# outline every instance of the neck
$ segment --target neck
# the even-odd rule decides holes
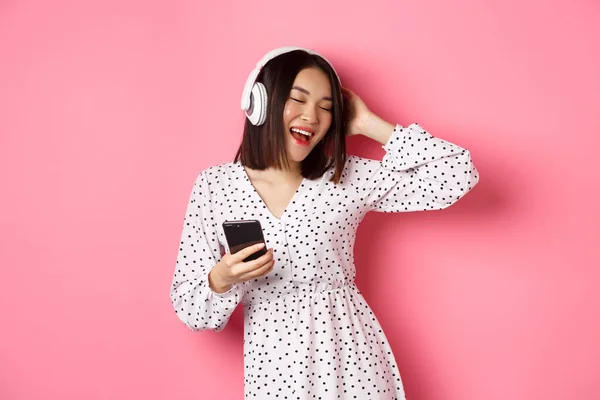
[[[273,183],[281,183],[285,182],[296,181],[302,179],[301,168],[300,163],[294,163],[290,162],[289,168],[279,169],[271,167],[267,168],[264,170],[250,170],[252,175],[257,178],[269,181]],[[248,172],[249,168],[245,167]]]
[[[274,181],[281,180],[294,180],[298,179],[302,176],[301,172],[300,165],[298,164],[286,169],[268,168],[263,171],[264,176],[270,178]]]

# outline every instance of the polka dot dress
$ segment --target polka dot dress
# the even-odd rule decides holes
[[[273,216],[255,190],[240,162],[212,166],[200,173],[195,182],[188,205],[170,294],[176,314],[191,330],[222,330],[240,302],[244,307],[244,345],[245,399],[286,399],[290,400],[327,399],[405,399],[404,389],[392,350],[377,319],[354,282],[356,273],[353,257],[353,249],[357,227],[368,211],[401,212],[444,209],[457,201],[478,183],[478,174],[467,150],[430,135],[417,124],[404,128],[397,124],[390,139],[383,147],[386,152],[382,162],[349,155],[340,184],[329,182],[333,169],[317,180],[304,179],[280,218]],[[217,294],[209,288],[207,277],[210,270],[228,249],[222,227],[224,220],[257,219],[261,222],[268,247],[274,249],[275,264],[272,272],[264,277],[233,286],[228,292]]]

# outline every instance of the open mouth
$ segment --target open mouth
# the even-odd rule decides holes
[[[308,145],[311,141],[312,137],[314,136],[314,132],[312,132],[297,128],[291,128],[290,131],[291,134],[298,144],[304,145]]]

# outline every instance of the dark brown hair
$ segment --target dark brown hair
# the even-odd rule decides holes
[[[263,170],[269,167],[283,168],[288,166],[283,119],[283,112],[296,76],[303,69],[313,67],[319,68],[327,75],[331,83],[332,101],[332,121],[329,129],[321,140],[304,160],[301,165],[301,174],[308,179],[315,179],[321,177],[330,167],[335,166],[335,171],[331,181],[339,183],[346,159],[346,155],[343,108],[343,99],[339,82],[334,71],[327,61],[323,60],[320,56],[311,54],[301,50],[296,50],[281,55],[269,61],[263,68],[256,79],[265,85],[268,97],[267,118],[264,124],[260,126],[254,126],[246,119],[241,143],[234,161],[240,160],[242,164],[252,169]]]

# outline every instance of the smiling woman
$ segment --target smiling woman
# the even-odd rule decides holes
[[[222,330],[239,303],[244,305],[245,399],[405,399],[404,389],[394,355],[380,324],[354,282],[356,274],[353,251],[358,226],[368,211],[397,212],[443,209],[455,203],[477,184],[479,176],[467,150],[431,135],[416,124],[406,127],[390,124],[372,113],[357,95],[342,87],[335,71],[324,58],[306,50],[280,49],[267,55],[249,77],[242,101],[247,118],[239,151],[233,162],[207,168],[197,176],[189,201],[170,295],[177,316],[192,330]],[[259,220],[269,252],[251,262],[242,261],[261,248],[253,245],[231,255],[222,228],[223,222],[244,219]],[[380,161],[345,155],[345,135],[363,134],[384,145],[386,156]]]
[[[308,155],[316,144],[320,142],[323,137],[328,131],[331,124],[331,109],[332,105],[331,88],[327,75],[319,68],[303,68],[297,75],[288,100],[285,105],[283,121],[284,129],[289,131],[290,135],[286,136],[286,154],[294,163],[301,163]]]
[[[343,98],[340,83],[332,66],[322,58],[301,50],[295,50],[280,55],[267,63],[257,76],[257,80],[263,84],[268,95],[267,107],[269,112],[264,125],[254,125],[248,118],[245,123],[242,141],[235,159],[251,169],[261,170],[271,167],[290,169],[290,158],[299,165],[303,176],[312,179],[322,176],[331,166],[335,166],[334,181],[338,181],[346,159],[346,151],[343,127]],[[311,134],[311,140],[305,143],[301,133],[293,133],[290,128],[296,128]],[[293,143],[303,146],[302,150],[297,149],[290,153]],[[303,120],[297,117],[308,111]],[[318,133],[318,138],[313,136]]]
[[[313,96],[316,100],[316,105],[307,104],[307,98],[310,100],[311,94],[308,90],[301,86],[293,85],[290,97],[284,113],[284,124],[288,126],[290,121],[286,124],[285,119],[289,120],[293,120],[295,114],[303,112],[306,107],[311,114],[315,112],[311,109],[315,107],[318,114],[322,110],[328,113],[331,113],[331,105],[332,99],[330,95],[324,96],[320,100],[318,96]],[[303,146],[307,146],[311,143],[312,139],[319,140],[320,138],[314,128],[314,122],[306,121],[306,123],[300,122],[299,125],[294,125],[289,129],[292,136],[296,139],[296,143]],[[295,82],[300,85],[307,81],[309,85],[320,80],[328,80],[320,87],[327,89],[329,85],[328,79],[322,71],[314,68],[308,68],[299,72]],[[322,123],[322,128],[329,128],[331,118],[325,115],[321,119],[317,119]],[[305,158],[303,156],[300,161]]]

